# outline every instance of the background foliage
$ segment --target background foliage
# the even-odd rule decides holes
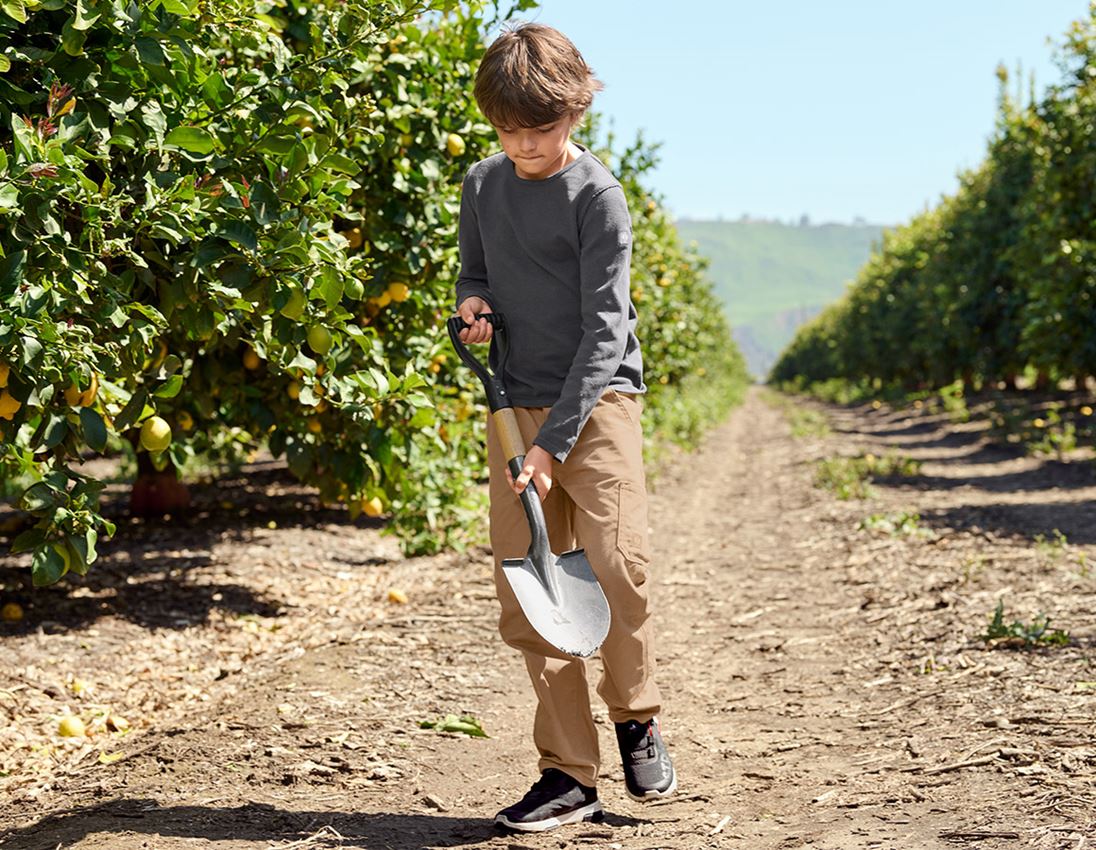
[[[1006,70],[998,69],[1001,88],[998,123],[982,165],[962,175],[959,190],[906,224],[889,231],[844,298],[800,331],[772,371],[772,380],[806,386],[836,378],[869,391],[892,387],[912,391],[943,387],[960,380],[965,387],[1012,386],[1028,369],[1041,387],[1071,378],[1079,388],[1096,370],[1096,205],[1096,9],[1072,25],[1059,55],[1063,78],[1039,100],[1009,94]]]

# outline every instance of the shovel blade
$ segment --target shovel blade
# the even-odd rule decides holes
[[[607,601],[582,548],[554,556],[544,572],[538,569],[531,555],[523,559],[506,559],[502,561],[502,569],[523,611],[533,628],[549,643],[564,653],[585,658],[596,652],[608,634],[610,623],[610,611]]]

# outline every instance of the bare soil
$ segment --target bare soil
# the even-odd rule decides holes
[[[832,432],[812,439],[791,437],[785,405],[758,389],[695,453],[681,456],[659,476],[651,511],[663,728],[681,776],[677,797],[644,806],[626,798],[608,716],[593,697],[602,734],[604,823],[577,825],[542,835],[501,835],[491,826],[494,813],[520,796],[535,777],[531,692],[521,659],[498,639],[488,550],[406,560],[376,523],[322,508],[274,464],[254,464],[243,477],[196,493],[194,515],[173,523],[125,523],[90,576],[61,590],[8,592],[28,610],[23,622],[0,624],[0,847],[9,850],[180,848],[563,848],[947,848],[1081,850],[1096,847],[1096,475],[1091,464],[1035,459],[987,442],[984,425],[920,412],[827,407]],[[812,483],[817,458],[894,452],[923,462],[918,474],[874,483],[870,499],[841,501]],[[980,640],[1000,599],[1007,624],[1045,614],[1071,637],[1068,645],[1022,647]],[[419,727],[447,714],[473,714],[491,737],[473,738]],[[71,711],[89,726],[85,738],[59,738],[56,722]]]

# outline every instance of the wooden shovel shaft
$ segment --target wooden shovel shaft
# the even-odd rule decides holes
[[[505,458],[507,462],[519,456],[524,456],[526,452],[523,439],[519,428],[516,416],[512,408],[508,407],[496,410],[492,414],[496,427],[497,433]]]

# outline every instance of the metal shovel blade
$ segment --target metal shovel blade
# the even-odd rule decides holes
[[[523,559],[503,559],[501,568],[532,627],[547,641],[562,652],[579,657],[588,657],[596,651],[607,636],[610,625],[610,610],[605,596],[582,549],[576,549],[557,556],[549,555],[555,560],[542,571],[535,565],[533,551]]]

